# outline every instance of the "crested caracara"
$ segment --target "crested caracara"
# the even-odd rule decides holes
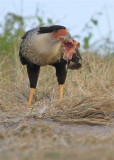
[[[64,85],[67,73],[67,69],[78,69],[82,66],[79,61],[81,60],[81,56],[78,49],[80,44],[72,38],[69,32],[66,28],[66,27],[58,25],[51,25],[53,26],[35,28],[30,30],[24,34],[22,42],[20,46],[19,57],[20,55],[21,64],[26,65],[29,79],[30,83],[30,93],[28,103],[29,107],[32,103],[33,96],[35,92],[36,87],[41,66],[51,65],[51,66],[55,67],[57,79],[59,86],[60,98],[64,97],[63,96],[63,85]]]

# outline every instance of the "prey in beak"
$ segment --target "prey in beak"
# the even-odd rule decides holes
[[[81,62],[82,64],[82,58],[80,54],[79,49],[77,49],[76,48],[75,53],[74,52],[72,58],[68,63],[68,67],[67,65],[68,69],[76,70],[81,68],[82,66]]]

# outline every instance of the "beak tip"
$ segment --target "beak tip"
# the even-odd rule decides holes
[[[72,37],[70,33],[68,31],[67,37],[70,39],[72,39]]]

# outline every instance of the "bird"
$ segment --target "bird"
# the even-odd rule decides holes
[[[30,86],[30,92],[28,100],[28,106],[32,106],[33,96],[34,96],[41,67],[44,66],[50,65],[53,67],[55,67],[56,75],[59,87],[59,97],[63,99],[63,90],[67,74],[67,70],[70,69],[78,69],[82,67],[81,63],[82,59],[79,49],[80,45],[80,43],[75,40],[74,39],[69,32],[69,31],[65,26],[59,25],[53,25],[49,26],[45,26],[34,28],[26,32],[22,37],[22,41],[20,45],[19,54],[20,60],[22,64],[22,65],[26,65],[29,80]]]

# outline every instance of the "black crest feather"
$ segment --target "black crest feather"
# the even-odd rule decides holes
[[[59,25],[51,25],[53,26],[41,27],[40,27],[38,32],[41,33],[48,33],[61,29],[66,29],[66,27]]]

